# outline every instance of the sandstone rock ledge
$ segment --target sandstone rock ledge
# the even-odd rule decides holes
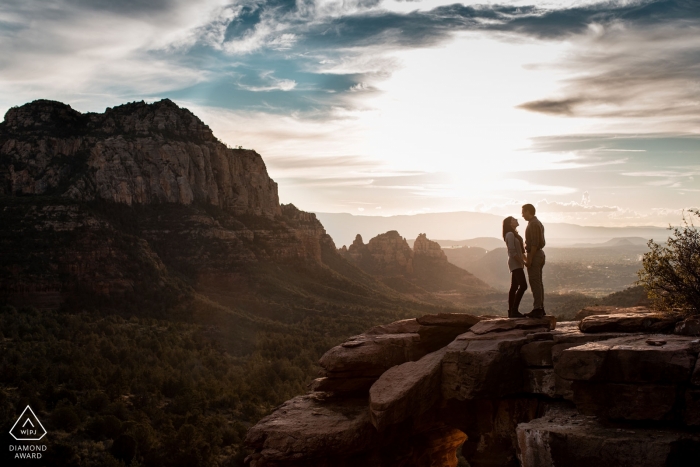
[[[509,319],[456,314],[427,316],[379,326],[328,351],[321,359],[322,377],[311,384],[311,393],[291,399],[250,429],[245,443],[255,451],[247,460],[251,467],[296,466],[321,467],[370,466],[383,467],[456,466],[458,447],[471,466],[633,466],[700,465],[700,338],[670,334],[679,318],[656,316],[643,309],[615,309],[614,313],[585,315],[581,322],[556,323],[554,319]]]

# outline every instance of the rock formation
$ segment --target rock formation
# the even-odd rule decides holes
[[[59,102],[40,100],[9,110],[0,126],[0,193],[13,195],[54,194],[77,200],[103,199],[129,205],[168,202],[189,205],[195,202],[208,203],[235,214],[251,214],[272,217],[280,214],[276,183],[269,178],[262,158],[254,151],[228,148],[214,137],[210,129],[190,112],[167,99],[149,105],[141,101],[108,109],[102,114],[92,113],[82,114]]]
[[[433,258],[441,262],[447,262],[447,257],[442,248],[438,243],[428,239],[425,233],[420,233],[414,242],[413,250],[415,255],[418,256]]]
[[[411,294],[418,298],[430,300],[435,299],[464,305],[466,299],[471,299],[494,292],[492,288],[468,272],[449,263],[445,254],[439,244],[428,239],[426,234],[420,234],[415,241],[412,250],[407,241],[396,231],[390,231],[372,238],[366,245],[359,233],[348,249],[344,247],[338,250],[343,257],[366,272],[379,278],[383,283],[400,292]]]
[[[79,113],[63,103],[41,100],[9,110],[0,126],[0,246],[3,252],[0,264],[0,303],[35,306],[41,309],[56,308],[80,296],[90,296],[89,301],[149,297],[159,307],[173,307],[197,290],[221,303],[250,295],[251,274],[240,274],[248,264],[312,264],[323,269],[327,261],[341,261],[334,244],[314,214],[303,212],[291,204],[279,205],[276,183],[269,178],[262,158],[255,151],[228,148],[214,137],[210,129],[189,111],[166,99],[152,104],[138,102],[108,109],[103,113]]]
[[[642,320],[654,315],[649,310],[634,308],[607,315],[591,315],[580,322],[555,323],[554,319],[508,319],[461,315],[427,316],[376,327],[327,352],[321,360],[324,378],[333,378],[334,384],[312,385],[312,392],[289,401],[249,430],[246,442],[254,452],[246,459],[251,467],[316,466],[457,466],[457,447],[471,466],[510,466],[537,467],[599,465],[604,466],[638,466],[695,465],[700,451],[700,338],[659,332],[654,328],[640,329],[632,314]],[[618,323],[612,329],[587,327],[584,322],[592,319]],[[348,392],[342,381],[352,382],[365,378]],[[442,339],[432,341],[422,338],[438,331]],[[665,319],[679,321],[680,316],[666,315]]]
[[[390,231],[373,238],[365,245],[359,233],[346,252],[346,258],[354,262],[364,270],[372,274],[380,276],[388,276],[408,274],[413,274],[413,252],[404,238],[396,231]]]

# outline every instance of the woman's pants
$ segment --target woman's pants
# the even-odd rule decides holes
[[[519,305],[524,293],[528,287],[523,268],[519,268],[511,271],[511,284],[509,292],[509,311],[518,311]]]

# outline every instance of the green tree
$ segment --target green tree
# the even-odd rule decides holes
[[[643,268],[638,272],[639,278],[638,283],[644,286],[654,307],[661,310],[679,309],[691,314],[700,314],[700,231],[694,226],[692,218],[688,219],[684,213],[683,220],[683,225],[679,227],[669,228],[672,232],[665,246],[655,243],[652,239],[648,243],[650,250],[643,256]],[[688,210],[692,216],[700,217],[700,210]]]

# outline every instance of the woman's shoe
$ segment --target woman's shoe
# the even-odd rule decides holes
[[[508,318],[521,318],[525,316],[518,311],[513,311],[509,310],[508,313]]]

